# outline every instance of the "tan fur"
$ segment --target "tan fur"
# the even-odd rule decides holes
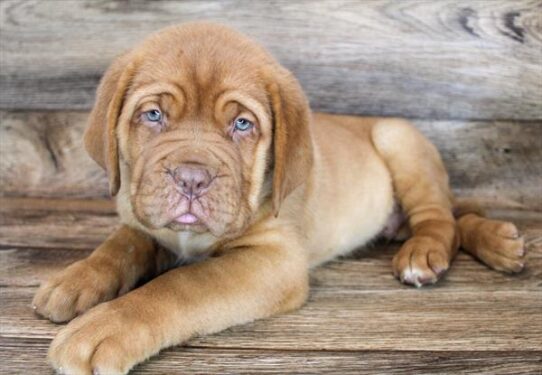
[[[523,242],[513,224],[487,220],[476,209],[460,209],[458,222],[453,214],[454,201],[448,185],[448,178],[438,152],[414,127],[404,120],[311,114],[305,97],[295,78],[252,41],[225,27],[207,24],[192,24],[164,29],[115,61],[103,78],[84,141],[91,156],[109,172],[112,194],[117,193],[117,209],[123,225],[88,258],[76,263],[41,286],[33,302],[38,313],[56,322],[67,321],[81,314],[57,335],[48,354],[54,368],[68,374],[122,374],[166,346],[179,344],[196,334],[214,333],[229,327],[300,307],[308,296],[308,269],[361,246],[378,236],[400,204],[407,221],[408,239],[393,260],[393,273],[403,282],[419,286],[436,282],[449,266],[460,245],[491,267],[510,273],[523,268]],[[218,176],[198,204],[204,222],[191,227],[179,225],[176,218],[184,198],[177,190],[171,168],[193,162]],[[168,116],[162,125],[149,124],[140,114],[157,107]],[[241,114],[256,124],[247,134],[233,131],[230,125]],[[143,286],[134,290],[137,282],[155,277]]]

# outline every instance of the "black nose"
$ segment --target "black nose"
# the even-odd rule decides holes
[[[204,168],[200,166],[186,164],[188,165],[182,165],[175,169],[173,176],[176,183],[181,189],[183,193],[191,197],[201,195],[204,190],[208,188],[212,181],[212,178],[209,172]]]

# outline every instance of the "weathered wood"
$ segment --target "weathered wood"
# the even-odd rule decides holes
[[[414,120],[415,124],[434,142],[441,152],[450,174],[453,187],[461,196],[472,196],[485,201],[492,206],[511,207],[532,210],[542,210],[542,151],[542,120],[534,122],[434,121]],[[37,112],[25,113],[0,111],[0,196],[21,196],[75,198],[93,197],[100,198],[109,196],[105,173],[87,156],[82,144],[82,135],[86,120],[86,114],[74,112]]]
[[[111,233],[118,224],[118,220],[111,210],[111,205],[106,201],[72,201],[25,199],[5,199],[0,199],[0,253],[0,286],[38,286],[40,282],[77,260],[84,258]],[[499,290],[503,287],[515,290],[537,290],[542,276],[542,214],[519,211],[496,212],[495,217],[510,220],[516,223],[524,235],[528,252],[528,266],[524,272],[515,276],[510,276],[492,272],[466,254],[460,254],[455,261],[452,270],[439,285],[453,285],[454,289],[469,290]],[[313,287],[330,289],[369,290],[394,290],[401,286],[392,278],[390,265],[393,254],[398,250],[399,244],[392,243],[387,245],[381,244],[357,251],[346,259],[337,260],[313,271],[310,278]],[[483,285],[472,284],[475,280]]]
[[[414,121],[415,125],[436,145],[441,154],[450,176],[450,182],[456,195],[475,197],[480,200],[486,200],[485,205],[491,207],[512,207],[533,210],[542,210],[542,121],[528,123],[504,122]]]
[[[359,252],[346,258],[333,261],[311,271],[311,287],[319,289],[349,291],[385,291],[411,288],[400,284],[391,275],[391,259],[400,247],[396,244],[390,245],[380,244],[374,248]],[[439,283],[439,287],[465,291],[489,291],[510,290],[539,291],[542,278],[542,245],[529,247],[526,270],[518,275],[509,275],[493,272],[466,254],[460,253],[454,261],[452,270]],[[56,249],[30,248],[6,248],[0,251],[0,287],[37,287],[40,283],[75,261],[85,258],[90,254],[90,250]]]
[[[441,1],[407,0],[356,1],[342,0],[250,2],[238,0],[220,1],[142,2],[78,0],[63,1],[61,6],[55,1],[4,0],[0,6],[0,40],[2,47],[2,68],[0,72],[0,107],[10,109],[89,109],[93,101],[94,90],[102,73],[114,56],[129,48],[152,32],[167,25],[199,19],[204,19],[229,24],[252,36],[271,50],[300,79],[315,109],[330,112],[433,118],[494,119],[542,119],[542,31],[540,17],[542,4],[539,0]]]
[[[26,200],[16,198],[13,204],[11,197],[0,200],[0,217],[0,248],[26,247],[78,249],[92,249],[101,243],[119,224],[118,219],[107,202],[101,201],[89,201],[82,204],[75,201],[62,202],[61,200],[43,201],[32,199]],[[502,211],[497,210],[494,214],[490,211],[491,216],[508,220],[514,222],[523,232],[529,246],[542,246],[542,228],[539,224],[542,220],[540,212],[513,211]],[[60,211],[61,207],[70,207],[70,210]],[[53,208],[48,208],[46,204],[54,204]]]
[[[40,205],[35,209],[28,209],[28,202],[25,210],[23,205],[15,210],[0,210],[0,247],[31,247],[54,248],[83,249],[91,249],[100,244],[119,224],[119,220],[114,212],[107,211],[103,212],[81,211],[60,211],[53,209],[46,209]],[[102,206],[101,202],[95,203]]]
[[[168,349],[135,369],[134,374],[177,373],[343,373],[347,374],[380,373],[402,374],[417,373],[515,373],[538,374],[542,366],[542,322],[539,318],[542,305],[542,218],[541,213],[520,211],[497,211],[492,214],[515,221],[524,233],[528,248],[528,266],[524,272],[513,277],[488,270],[465,254],[460,254],[446,278],[436,286],[421,290],[402,285],[391,276],[390,262],[398,245],[377,246],[329,263],[312,271],[310,300],[301,310],[284,315],[233,328],[216,335],[194,338],[187,345]],[[88,255],[93,244],[109,234],[109,225],[95,225],[99,221],[117,222],[110,205],[103,202],[21,200],[4,198],[0,203],[0,278],[0,373],[50,373],[45,357],[49,341],[61,327],[34,315],[30,304],[39,282],[71,263]],[[34,248],[27,247],[28,238],[36,238]],[[79,245],[80,251],[68,250]]]
[[[465,254],[460,254],[445,279],[434,287],[419,290],[399,284],[391,275],[390,264],[397,245],[379,246],[330,263],[313,271],[311,275],[312,292],[308,304],[299,311],[229,330],[217,335],[195,339],[188,345],[198,347],[243,348],[325,350],[475,350],[542,350],[542,322],[539,318],[542,305],[542,218],[539,213],[516,212],[505,215],[518,223],[526,238],[528,249],[528,266],[524,272],[515,276],[509,276],[488,270]],[[60,327],[35,316],[29,305],[38,283],[70,263],[88,255],[90,250],[70,251],[74,244],[91,244],[84,229],[94,225],[89,215],[100,217],[100,213],[88,213],[86,221],[81,221],[79,231],[73,226],[61,226],[58,211],[44,211],[42,203],[40,212],[31,210],[15,210],[12,215],[4,215],[2,228],[13,219],[20,226],[28,225],[33,229],[17,232],[19,237],[29,237],[32,232],[48,249],[4,246],[10,242],[30,242],[12,239],[14,230],[3,230],[0,236],[4,250],[0,250],[0,323],[2,336],[16,338],[51,338]],[[39,223],[24,224],[32,217],[38,217],[39,212],[42,216]],[[106,236],[106,226],[101,226],[102,236]],[[95,241],[101,235],[95,232]]]
[[[542,290],[463,291],[444,286],[423,289],[403,288],[392,290],[371,290],[363,291],[313,288],[308,302],[304,307],[297,311],[244,325],[234,327],[215,335],[198,337],[188,342],[187,346],[233,348],[289,350],[391,350],[542,350],[542,322],[539,317],[542,306]],[[18,338],[52,338],[62,327],[35,316],[30,306],[36,287],[6,287],[1,289],[0,323],[3,337]]]
[[[179,347],[166,350],[134,369],[133,374],[170,374],[174,373],[191,374],[352,374],[358,375],[383,373],[390,374],[445,374],[477,374],[481,373],[502,374],[540,374],[542,351],[455,351],[451,352],[414,350],[401,352],[385,351],[306,351],[297,350],[287,351],[236,349],[192,348]],[[26,373],[39,374],[52,372],[45,361],[49,341],[37,339],[0,339],[0,372],[8,374],[17,373]]]
[[[79,199],[53,199],[31,198],[26,197],[22,198],[12,197],[8,198],[0,197],[0,213],[4,212],[8,214],[13,212],[30,210],[37,211],[43,210],[57,212],[76,212],[104,214],[108,214],[115,213],[115,201],[108,199],[87,200]]]
[[[2,183],[0,189],[0,195],[33,196],[57,196],[65,198],[74,197],[108,197],[107,180],[105,174],[101,169],[86,153],[83,146],[83,135],[87,114],[70,112],[46,113],[14,113],[0,112],[0,179]]]

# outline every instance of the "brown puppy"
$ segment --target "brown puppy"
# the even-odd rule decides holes
[[[196,334],[206,334],[302,306],[308,291],[308,269],[360,246],[384,232],[393,238],[405,217],[410,236],[393,260],[393,272],[401,281],[418,286],[435,282],[448,268],[460,244],[494,269],[512,272],[522,270],[523,242],[513,224],[484,219],[474,211],[465,210],[457,222],[452,213],[454,202],[448,186],[448,178],[437,151],[413,126],[402,120],[311,114],[302,90],[294,77],[253,41],[225,27],[206,24],[189,24],[162,30],[114,62],[101,81],[85,140],[90,155],[108,171],[111,193],[117,196],[117,208],[123,225],[86,259],[73,264],[41,287],[33,301],[38,313],[60,323],[92,309],[62,329],[51,345],[48,358],[56,369],[67,374],[121,374],[165,347],[183,342]],[[155,277],[152,281],[132,291],[138,282]]]

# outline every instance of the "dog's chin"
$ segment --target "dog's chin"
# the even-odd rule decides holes
[[[200,234],[210,231],[208,227],[205,223],[201,222],[191,223],[189,224],[185,223],[181,223],[176,220],[174,220],[169,223],[165,226],[169,229],[178,232],[192,232]]]
[[[198,219],[197,221],[190,223],[183,222],[175,218],[166,218],[162,217],[158,218],[147,217],[143,217],[137,214],[136,216],[139,222],[144,226],[152,230],[158,230],[166,228],[176,232],[184,232],[188,231],[196,233],[203,233],[211,231],[208,225],[203,221]]]

